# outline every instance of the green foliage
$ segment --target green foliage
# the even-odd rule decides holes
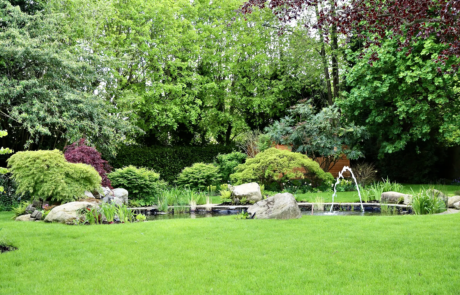
[[[232,201],[232,197],[231,199],[232,194],[231,191],[227,190],[221,190],[220,193],[220,198],[222,203],[231,203]]]
[[[396,182],[391,182],[389,178],[385,179],[382,179],[382,181],[373,183],[369,186],[365,187],[360,187],[360,191],[363,199],[368,201],[375,200],[380,201],[382,193],[387,192],[393,191],[396,192],[402,192],[404,187],[403,185]]]
[[[159,173],[163,179],[170,183],[174,182],[179,174],[184,168],[192,165],[197,162],[208,163],[213,163],[219,154],[224,154],[231,153],[235,146],[211,145],[203,147],[186,146],[168,147],[154,146],[150,147],[132,146],[123,146],[119,151],[116,157],[109,160],[110,165],[115,168],[120,168],[131,165],[139,167],[147,167]]]
[[[94,54],[85,42],[70,42],[62,24],[66,20],[63,14],[47,14],[42,11],[31,15],[21,12],[20,7],[13,7],[7,0],[0,0],[0,110],[7,115],[3,124],[11,137],[11,147],[16,150],[32,147],[52,149],[85,136],[89,141],[97,144],[99,149],[113,153],[119,141],[132,131],[129,121],[123,119],[122,113],[111,104],[102,84],[111,85],[111,79],[104,67],[103,57]]]
[[[330,185],[333,180],[332,174],[324,172],[320,167],[318,163],[309,158],[303,154],[291,152],[286,150],[279,150],[275,148],[271,148],[258,154],[253,158],[247,159],[245,163],[238,166],[235,173],[231,175],[231,180],[237,184],[253,181],[257,181],[262,184],[272,182],[277,182],[283,190],[284,184],[290,179],[298,178],[303,179],[308,179],[315,187],[323,183]],[[301,172],[300,167],[306,170]]]
[[[142,200],[145,204],[143,205],[150,205],[159,197],[161,190],[166,187],[167,183],[160,179],[160,174],[146,168],[139,168],[132,165],[116,170],[108,174],[108,177],[114,187],[124,188],[124,189],[128,190],[130,199],[135,200]]]
[[[27,207],[30,203],[31,202],[22,202],[18,204],[17,205],[17,206],[12,208],[12,210],[14,214],[13,218],[15,218],[21,215],[24,215]]]
[[[191,167],[187,167],[182,170],[177,179],[176,183],[181,186],[185,186],[194,189],[205,190],[209,185],[217,184],[221,181],[221,177],[219,172],[219,168],[213,164],[195,163]]]
[[[412,208],[415,214],[419,215],[440,213],[446,211],[446,204],[444,200],[428,190],[421,189],[418,193],[413,193]]]
[[[142,222],[146,220],[146,216],[143,214],[137,214],[136,216],[136,220],[140,222]]]
[[[376,138],[377,151],[380,158],[384,158],[388,154],[405,149],[411,143],[418,143],[412,149],[413,154],[422,152],[419,147],[418,142],[435,142],[442,146],[450,146],[460,143],[460,132],[458,128],[460,124],[460,110],[458,86],[459,84],[458,73],[447,75],[439,73],[449,70],[451,61],[445,65],[433,61],[447,47],[437,43],[435,36],[425,39],[421,39],[414,43],[409,54],[409,48],[398,49],[398,44],[401,40],[397,38],[387,39],[378,47],[372,47],[368,53],[364,52],[364,58],[360,57],[361,52],[349,52],[350,62],[354,64],[346,74],[347,83],[351,90],[345,93],[345,99],[337,102],[344,115],[349,119],[360,125],[365,126],[372,136]],[[376,52],[379,58],[375,61],[368,63],[371,52]]]
[[[230,178],[230,175],[234,173],[234,169],[240,164],[244,163],[247,157],[247,155],[243,153],[239,152],[233,152],[229,154],[218,155],[216,158],[216,163],[219,168],[220,173],[222,177],[222,181],[224,182],[228,182]]]
[[[10,157],[8,161],[8,166],[13,178],[17,184],[17,194],[29,193],[34,198],[39,198],[43,200],[49,199],[61,202],[66,202],[76,200],[82,197],[85,191],[91,191],[99,189],[101,184],[101,178],[94,168],[85,164],[76,164],[67,162],[61,152],[57,150],[51,151],[35,151],[19,152]]]
[[[265,131],[275,143],[291,146],[293,151],[304,153],[314,160],[321,156],[320,166],[326,171],[344,155],[351,160],[355,160],[364,156],[362,152],[359,143],[368,136],[363,127],[356,126],[352,123],[346,121],[341,115],[338,107],[334,105],[324,108],[316,114],[311,102],[307,101],[306,103],[298,104],[290,110],[291,115],[273,123],[273,124],[265,129]]]

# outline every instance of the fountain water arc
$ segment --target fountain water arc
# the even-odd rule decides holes
[[[364,209],[360,192],[359,187],[359,186],[353,173],[350,167],[346,166],[344,166],[341,172],[340,171],[336,181],[336,182],[334,185],[334,192],[332,196],[332,203],[330,211],[330,213],[333,213],[334,197],[335,197],[337,192],[336,189],[336,185],[340,183],[340,179],[344,179],[343,174],[344,172],[349,171],[351,174],[357,189],[360,200],[361,207],[361,211],[364,212]]]

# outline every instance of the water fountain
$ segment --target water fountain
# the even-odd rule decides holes
[[[344,179],[343,174],[344,172],[349,171],[351,174],[357,189],[360,200],[361,207],[361,211],[364,212],[364,209],[360,192],[359,187],[359,186],[353,173],[351,168],[347,166],[345,166],[339,174],[336,182],[334,185],[334,192],[332,196],[332,203],[331,208],[329,214],[334,214],[335,212],[333,211],[334,201],[334,197],[335,197],[337,192],[336,189],[336,185],[340,183],[340,179]]]

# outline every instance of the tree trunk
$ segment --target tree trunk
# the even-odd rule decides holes
[[[333,99],[331,85],[329,72],[329,68],[326,56],[324,40],[323,31],[320,29],[318,29],[318,33],[320,37],[321,48],[320,53],[323,69],[325,77],[327,93],[328,97],[328,105],[332,105],[333,103]],[[315,7],[316,17],[319,18],[319,10],[318,6]]]

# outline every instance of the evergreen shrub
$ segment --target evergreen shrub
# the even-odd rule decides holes
[[[204,191],[208,186],[217,184],[221,181],[221,177],[219,172],[219,168],[213,164],[195,163],[190,167],[186,167],[179,175],[176,183],[181,186],[186,186],[192,189],[198,189]]]
[[[154,203],[158,198],[162,190],[168,186],[166,182],[160,179],[160,174],[152,170],[145,168],[139,168],[131,165],[120,169],[117,169],[109,174],[107,175],[113,186],[126,189],[129,193],[130,200],[137,200],[141,201],[142,205],[149,205]]]
[[[216,159],[216,163],[219,168],[223,183],[224,182],[228,182],[230,178],[230,175],[234,173],[234,169],[240,164],[244,163],[247,157],[247,155],[243,153],[239,152],[233,152],[231,153],[218,155]]]
[[[202,147],[194,146],[177,146],[173,147],[157,146],[148,147],[136,146],[122,146],[118,152],[116,158],[110,158],[108,163],[115,168],[120,168],[132,165],[138,167],[146,167],[155,171],[161,175],[161,178],[170,183],[174,182],[179,174],[185,167],[189,167],[198,162],[205,163],[213,163],[219,154],[224,154],[231,153],[235,148],[234,146],[212,145]]]
[[[61,202],[67,202],[76,200],[83,196],[85,191],[93,191],[99,189],[101,185],[101,178],[96,170],[91,165],[69,163],[65,158],[62,152],[57,150],[29,151],[19,152],[11,156],[8,160],[8,166],[13,178],[17,184],[17,194],[23,194],[28,193],[35,199],[39,198],[43,200],[49,199]]]
[[[319,164],[306,156],[302,154],[285,150],[280,150],[275,148],[271,148],[258,154],[253,158],[248,158],[245,163],[236,167],[236,172],[230,176],[231,180],[236,184],[254,181],[264,184],[274,182],[278,183],[282,190],[285,184],[291,179],[307,179],[311,182],[312,186],[318,186],[324,184],[328,185],[332,183],[334,179],[331,173],[326,173],[320,168]]]

